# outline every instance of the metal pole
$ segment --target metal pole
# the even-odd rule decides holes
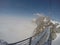
[[[32,37],[31,37],[29,41],[29,45],[31,45]]]

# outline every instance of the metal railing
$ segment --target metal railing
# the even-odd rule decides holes
[[[7,45],[31,45],[32,37],[28,37],[30,38],[24,39],[24,40],[13,43]]]
[[[45,45],[43,44],[47,43],[48,40],[50,36],[50,29],[48,28],[44,30],[45,31],[41,33],[34,37],[30,37],[21,41],[20,41],[13,43],[7,45]]]

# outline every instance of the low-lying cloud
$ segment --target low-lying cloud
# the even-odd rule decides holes
[[[31,36],[34,30],[35,26],[36,25],[33,25],[31,21],[25,18],[12,17],[1,17],[0,20],[0,39],[2,39],[8,42],[9,43],[17,42],[18,41],[22,40]]]

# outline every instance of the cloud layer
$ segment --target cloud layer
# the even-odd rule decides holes
[[[27,19],[23,18],[13,17],[3,17],[1,18],[0,19],[0,39],[3,39],[9,43],[17,42],[18,41],[22,40],[31,36],[34,30],[35,26],[36,25],[33,25],[31,21]]]
[[[57,34],[57,38],[56,39],[52,41],[52,45],[60,45],[60,34]]]

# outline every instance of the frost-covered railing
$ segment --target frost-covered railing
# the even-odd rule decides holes
[[[21,41],[14,43],[8,45],[43,45],[48,41],[50,34],[50,29],[48,28],[46,28],[43,32],[34,37],[31,37]]]
[[[36,36],[35,39],[32,40],[32,44],[30,45],[43,45],[48,41],[50,34],[50,29],[48,28],[46,28],[43,32]]]
[[[24,40],[13,43],[10,44],[6,43],[5,45],[45,45],[45,42],[46,44],[48,40],[50,35],[50,29],[48,28],[46,28],[43,32],[34,37],[32,37],[25,39]],[[5,44],[2,43],[2,44],[3,45]],[[1,43],[0,44],[1,45]]]

